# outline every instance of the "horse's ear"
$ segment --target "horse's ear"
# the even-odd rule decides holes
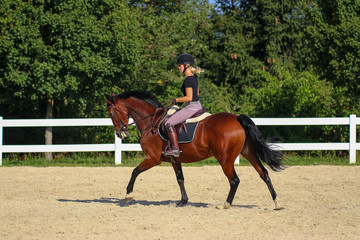
[[[113,104],[112,99],[108,94],[105,94],[106,101],[110,104]]]

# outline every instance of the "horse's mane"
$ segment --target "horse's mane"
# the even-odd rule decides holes
[[[162,104],[161,104],[155,96],[150,92],[143,90],[138,90],[134,91],[131,91],[122,93],[117,95],[116,97],[121,99],[125,99],[131,97],[133,97],[142,100],[151,105],[157,108],[163,108]]]

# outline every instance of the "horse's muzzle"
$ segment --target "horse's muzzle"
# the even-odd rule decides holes
[[[129,136],[129,132],[126,130],[118,130],[120,131],[116,131],[117,138],[118,137],[121,139],[123,139]]]

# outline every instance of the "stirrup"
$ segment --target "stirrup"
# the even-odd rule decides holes
[[[164,152],[164,156],[171,157],[179,157],[181,152],[179,149],[178,153],[176,153],[173,151],[172,153]]]
[[[170,150],[174,151],[174,149],[172,149],[168,150],[169,146],[166,146],[165,150],[163,151],[162,152],[163,155],[167,157],[179,157],[182,151],[180,150],[178,150],[178,154],[173,153],[171,154],[167,153],[167,151],[172,151]]]

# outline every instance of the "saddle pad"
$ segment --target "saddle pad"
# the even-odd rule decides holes
[[[181,132],[178,136],[178,143],[189,143],[193,141],[195,135],[199,122],[195,122],[197,123],[190,123],[186,124],[187,134],[184,129]],[[168,141],[169,140],[167,132],[164,132],[161,127],[157,129],[159,130],[158,131],[159,135],[164,141]]]
[[[201,115],[197,117],[193,118],[187,119],[185,123],[192,123],[199,122],[204,119],[211,115],[210,113],[206,112]]]

